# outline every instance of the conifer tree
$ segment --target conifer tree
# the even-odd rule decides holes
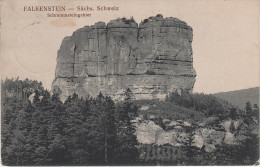
[[[253,109],[253,114],[257,123],[258,125],[259,123],[259,108],[257,104],[254,104]]]
[[[137,114],[137,108],[132,104],[133,95],[130,89],[125,90],[125,100],[123,104],[117,108],[116,114],[117,130],[117,145],[116,149],[117,155],[116,154],[118,164],[120,165],[125,164],[133,164],[137,163],[139,155],[139,153],[137,147],[138,144],[137,139],[135,135],[135,127],[132,121],[132,120]]]
[[[90,111],[88,114],[87,120],[88,124],[86,126],[89,131],[87,134],[87,146],[90,153],[90,163],[95,165],[102,164],[109,164],[113,163],[114,155],[114,147],[116,138],[115,121],[115,115],[114,117],[115,110],[114,103],[111,98],[107,97],[105,97],[100,93],[96,99],[93,99],[88,102],[88,109],[89,107]]]
[[[252,106],[250,102],[248,100],[245,107],[245,109],[246,115],[250,115],[252,111]]]

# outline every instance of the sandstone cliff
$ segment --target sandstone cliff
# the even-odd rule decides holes
[[[74,32],[72,36],[64,38],[58,52],[55,76],[52,86],[53,91],[60,91],[62,101],[68,96],[76,92],[80,96],[95,96],[100,92],[110,96],[116,100],[120,100],[121,95],[128,87],[134,94],[136,99],[149,99],[156,98],[163,99],[169,92],[178,91],[192,91],[196,74],[193,68],[192,47],[192,28],[182,21],[176,18],[165,18],[161,15],[146,19],[138,25],[132,18],[128,20],[124,18],[110,21],[107,25],[103,22],[99,22],[91,26],[86,26]]]

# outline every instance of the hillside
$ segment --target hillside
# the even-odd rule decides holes
[[[8,165],[112,165],[250,165],[254,164],[258,158],[258,133],[259,111],[257,107],[252,108],[248,107],[245,112],[234,107],[227,102],[212,95],[184,92],[180,94],[176,92],[169,94],[165,100],[152,99],[140,100],[134,98],[134,93],[128,88],[124,93],[123,101],[114,102],[111,97],[104,97],[101,92],[97,97],[83,99],[76,94],[70,95],[64,103],[60,101],[58,93],[52,93],[44,89],[39,81],[12,79],[7,79],[1,82],[2,97],[1,126],[1,139],[2,145],[1,154],[3,164]],[[32,100],[27,100],[30,95],[26,90],[31,88],[34,94]]]
[[[239,90],[227,92],[222,92],[214,94],[213,95],[217,97],[225,100],[232,104],[241,108],[242,110],[245,106],[245,103],[248,101],[250,101],[251,104],[257,104],[259,107],[259,87],[254,87],[256,88],[252,88]]]

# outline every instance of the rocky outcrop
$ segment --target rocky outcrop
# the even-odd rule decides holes
[[[124,18],[110,21],[107,25],[103,22],[99,22],[91,26],[86,26],[74,32],[72,36],[64,38],[58,52],[55,76],[52,86],[53,91],[60,91],[62,101],[69,95],[76,93],[80,96],[95,96],[100,92],[110,96],[114,99],[119,100],[123,92],[128,88],[134,93],[136,99],[141,99],[164,98],[169,92],[178,91],[192,91],[196,74],[193,68],[192,47],[192,28],[182,21],[176,18],[165,18],[161,15],[146,19],[138,25],[132,18],[128,20]]]
[[[239,130],[238,127],[242,125],[242,122],[235,120],[224,120],[221,124],[223,125],[222,129],[215,129],[211,127],[204,126],[200,126],[194,127],[189,123],[184,121],[178,120],[179,121],[171,120],[164,120],[165,124],[165,129],[156,124],[155,124],[153,120],[144,120],[141,118],[139,116],[135,124],[136,126],[136,133],[137,139],[140,143],[145,144],[153,144],[160,145],[169,144],[173,146],[187,146],[190,140],[192,140],[191,145],[201,149],[203,148],[206,152],[212,152],[216,150],[216,146],[219,146],[225,144],[232,145],[236,145],[247,138],[243,134],[239,134]],[[233,132],[230,131],[232,123],[238,126],[235,127]],[[193,127],[193,130],[189,132],[186,130],[191,127]]]

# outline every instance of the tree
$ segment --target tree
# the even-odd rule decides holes
[[[108,164],[112,163],[114,159],[114,148],[116,143],[114,142],[116,139],[116,134],[115,115],[115,108],[114,103],[110,97],[106,97],[105,100],[105,108],[101,116],[103,133],[104,133],[104,151],[105,163]]]
[[[29,133],[31,129],[31,115],[34,111],[33,107],[31,106],[30,102],[22,103],[13,103],[13,101],[9,101],[12,102],[8,105],[5,104],[5,105],[2,110],[2,114],[6,113],[10,114],[9,120],[6,120],[4,116],[4,121],[2,125],[2,144],[3,142],[2,149],[3,161],[5,164],[14,165],[28,165],[30,164],[30,160],[32,157],[32,151],[31,153],[32,148],[31,144],[29,142]],[[19,107],[15,106],[19,104]],[[14,116],[13,114],[15,114],[15,118]],[[8,110],[11,109],[13,110]]]
[[[252,106],[250,102],[248,100],[245,107],[246,116],[247,115],[249,115],[249,117],[252,113]]]
[[[70,97],[65,101],[64,106],[65,107],[64,114],[64,118],[62,123],[63,125],[63,138],[65,141],[66,154],[64,158],[65,160],[65,158],[74,165],[85,164],[88,158],[87,156],[83,159],[77,157],[81,157],[82,155],[86,155],[88,154],[86,149],[85,142],[85,141],[81,139],[85,138],[83,136],[82,130],[84,129],[83,125],[85,120],[82,109],[85,104],[76,94],[74,94],[71,99]],[[81,155],[78,154],[81,153]]]
[[[196,154],[194,150],[194,147],[192,146],[194,138],[196,126],[194,125],[189,126],[191,127],[185,127],[185,131],[187,135],[187,141],[183,144],[186,146],[187,150],[187,155],[186,153],[187,158],[187,162],[186,163],[190,165],[194,165],[194,155]]]
[[[259,108],[257,104],[254,104],[253,109],[253,115],[255,119],[257,124],[259,124]]]
[[[134,98],[134,96],[132,92],[129,88],[127,88],[124,93],[124,100],[127,101],[135,99]]]
[[[237,109],[233,107],[233,108],[230,109],[230,115],[229,115],[232,120],[236,120],[238,118]]]
[[[58,95],[57,94],[53,94],[49,99],[48,116],[49,114],[48,125],[48,130],[47,134],[48,144],[47,149],[48,147],[48,158],[50,159],[49,164],[52,165],[66,165],[68,162],[68,153],[66,149],[66,142],[64,138],[64,129],[65,125],[64,121],[66,117],[65,110],[65,108],[60,100]],[[43,97],[42,101],[46,101],[44,99]]]
[[[125,100],[123,104],[117,108],[116,113],[117,133],[117,143],[116,152],[117,152],[116,156],[116,160],[119,165],[133,164],[137,163],[139,156],[139,152],[137,148],[138,143],[135,134],[135,128],[134,124],[131,120],[137,115],[137,107],[133,105],[134,104],[130,101],[133,99],[130,89],[127,89],[125,93]]]
[[[115,108],[114,103],[110,97],[105,97],[100,93],[95,99],[91,99],[85,102],[86,108],[90,111],[86,113],[87,119],[84,125],[87,130],[84,132],[86,137],[87,143],[87,149],[89,152],[89,164],[95,165],[108,164],[112,164],[114,161],[114,157],[115,151],[114,149],[116,144],[115,142],[116,138],[115,113]]]

